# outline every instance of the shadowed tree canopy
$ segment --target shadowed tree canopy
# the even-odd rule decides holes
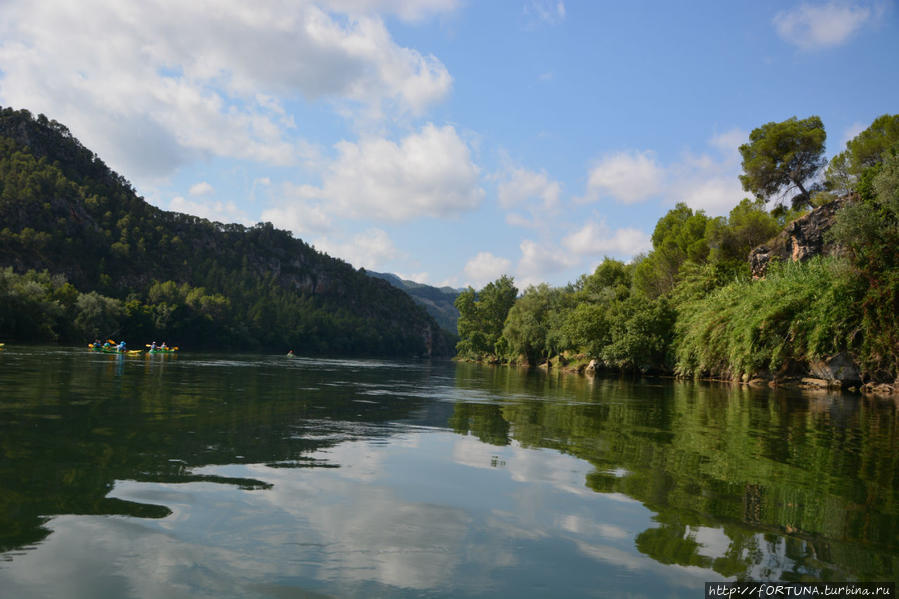
[[[744,173],[740,178],[743,188],[766,201],[784,196],[793,190],[800,192],[791,198],[792,207],[810,204],[810,188],[808,184],[825,164],[824,151],[826,135],[820,116],[812,116],[803,120],[792,117],[780,123],[771,122],[753,130],[750,135],[750,142],[739,147]]]

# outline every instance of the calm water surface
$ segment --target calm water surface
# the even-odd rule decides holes
[[[192,354],[119,357],[72,349],[8,347],[0,353],[0,589],[2,597],[280,598],[385,597],[702,597],[702,582],[739,579],[895,581],[899,575],[899,436],[896,404],[851,396],[789,393],[665,381],[618,381],[454,364]]]

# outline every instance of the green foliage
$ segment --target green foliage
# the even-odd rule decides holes
[[[783,366],[853,348],[859,323],[851,301],[861,293],[859,283],[843,260],[817,258],[802,264],[789,263],[773,266],[764,280],[754,281],[746,279],[735,281],[704,296],[680,304],[676,327],[676,372],[686,375],[750,375],[769,370],[773,373]]]
[[[885,152],[883,162],[867,168],[860,180],[860,200],[845,207],[838,213],[831,234],[832,238],[847,251],[854,267],[865,286],[864,295],[859,304],[862,317],[863,342],[860,354],[864,368],[875,379],[891,381],[899,377],[899,323],[896,316],[899,312],[899,257],[896,252],[899,247],[899,152]]]
[[[808,204],[811,198],[806,185],[826,163],[823,156],[826,134],[820,118],[813,116],[802,120],[793,117],[780,123],[770,122],[751,131],[750,142],[739,147],[744,173],[740,178],[744,190],[754,193],[757,197],[766,201],[783,195],[796,188],[800,192],[791,199],[792,206],[797,207]]]
[[[562,327],[563,333],[568,342],[568,347],[564,348],[582,352],[593,358],[601,358],[605,347],[612,343],[612,307],[626,300],[630,295],[633,268],[617,260],[605,258],[591,275],[582,277],[577,286],[573,297],[568,302],[574,305],[565,312]]]
[[[18,340],[55,341],[58,337],[60,322],[66,312],[66,307],[57,296],[69,297],[68,289],[63,289],[65,281],[46,272],[38,273],[31,271],[23,275],[16,274],[11,267],[0,268],[0,338]]]
[[[458,330],[460,340],[457,345],[457,352],[461,355],[473,357],[497,353],[496,344],[500,341],[506,318],[516,298],[518,291],[511,277],[505,275],[488,284],[477,293],[470,287],[460,293],[454,304],[459,311]]]
[[[890,115],[886,114],[879,117],[867,128],[846,144],[846,150],[835,156],[829,164],[825,177],[829,187],[841,193],[845,193],[854,189],[856,183],[865,171],[882,162],[884,153],[899,144],[899,115]]]
[[[564,290],[551,287],[545,283],[538,286],[530,286],[509,310],[502,333],[505,351],[512,356],[524,355],[531,365],[558,353],[567,347],[565,336],[562,331],[563,305],[565,294]]]
[[[658,221],[652,236],[653,251],[636,265],[634,273],[634,289],[647,297],[657,297],[671,291],[675,286],[679,269],[686,261],[701,262],[708,258],[710,248],[706,235],[709,219],[701,210],[694,213],[685,203],[679,203]]]
[[[610,324],[610,343],[602,349],[601,356],[605,363],[621,369],[634,371],[669,370],[671,365],[670,350],[676,314],[666,297],[651,299],[633,296],[625,300],[611,304],[608,317]]]
[[[75,328],[82,338],[90,340],[117,336],[121,330],[121,324],[125,311],[120,302],[114,299],[103,296],[95,292],[78,295],[75,303],[76,315],[74,321]]]
[[[705,234],[710,248],[709,260],[714,264],[723,265],[735,272],[746,271],[748,255],[752,249],[774,237],[783,226],[766,210],[764,201],[744,199],[731,210],[727,219],[709,219]]]

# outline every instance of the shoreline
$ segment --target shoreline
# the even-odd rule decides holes
[[[588,360],[584,357],[567,358],[559,356],[534,365],[526,361],[504,360],[494,357],[483,359],[475,359],[456,356],[453,361],[500,367],[513,367],[521,369],[538,369],[548,373],[554,371],[564,374],[596,377],[601,376],[649,376],[682,381],[690,380],[756,388],[787,389],[795,389],[807,391],[834,391],[846,394],[887,398],[895,395],[899,400],[899,380],[895,383],[879,383],[835,378],[829,379],[816,377],[810,372],[778,377],[746,377],[736,378],[724,376],[707,376],[689,377],[666,371],[629,372],[601,365],[595,360]]]

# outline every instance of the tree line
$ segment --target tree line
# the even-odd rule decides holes
[[[848,351],[858,364],[864,380],[892,382],[899,376],[899,215],[899,115],[882,115],[829,162],[824,157],[825,130],[818,116],[768,123],[752,131],[749,142],[741,146],[743,188],[754,197],[744,199],[725,217],[712,217],[679,203],[658,221],[652,235],[652,249],[627,263],[606,257],[594,271],[565,286],[533,285],[520,293],[511,277],[503,276],[477,292],[469,286],[455,301],[460,313],[458,355],[467,359],[536,364],[549,361],[596,360],[599,365],[616,370],[733,378],[772,377],[799,370],[810,361]],[[848,193],[849,200],[837,212],[826,239],[840,251],[799,263],[774,263],[763,280],[752,280],[747,259],[750,250],[773,237],[793,220]]]

